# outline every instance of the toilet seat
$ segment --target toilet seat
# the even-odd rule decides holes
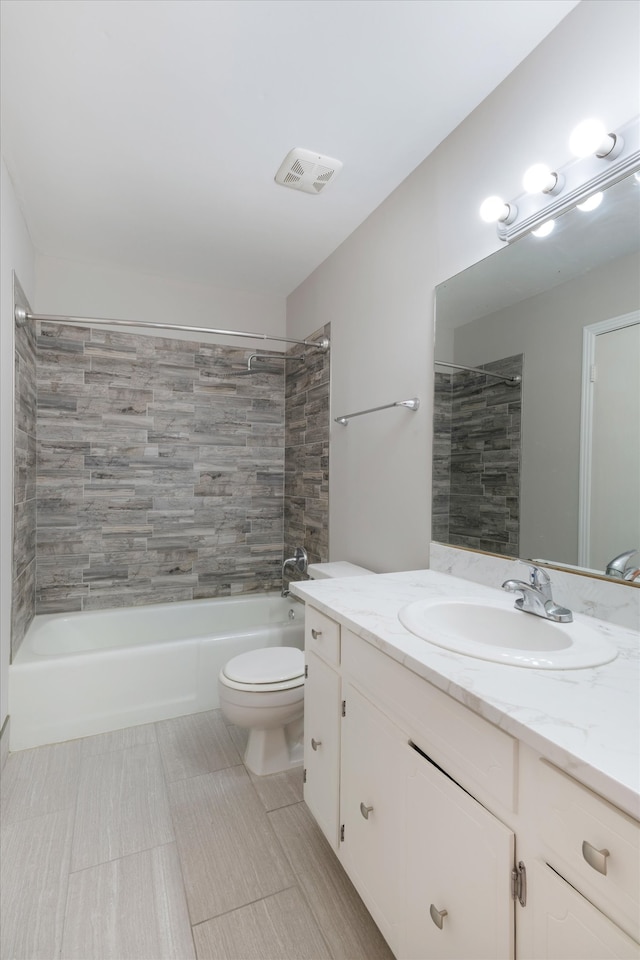
[[[219,676],[220,682],[225,686],[232,689],[260,692],[266,692],[291,689],[304,685],[304,654],[295,647],[269,647],[248,652],[232,658],[221,670]]]

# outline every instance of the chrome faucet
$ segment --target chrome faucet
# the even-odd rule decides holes
[[[529,575],[529,582],[511,579],[504,582],[501,587],[510,592],[521,592],[523,596],[515,600],[515,608],[552,621],[563,623],[572,622],[573,616],[570,610],[557,604],[552,598],[550,577],[544,570],[532,564]]]
[[[635,576],[630,576],[637,572],[636,565],[629,562],[638,552],[636,548],[621,553],[608,562],[605,573],[608,576],[619,579],[635,579]]]
[[[288,567],[293,567],[299,574],[306,574],[308,565],[308,556],[304,547],[296,547],[295,556],[284,560],[282,567],[282,582],[281,597],[289,597],[289,590],[285,589],[284,582],[285,572]]]

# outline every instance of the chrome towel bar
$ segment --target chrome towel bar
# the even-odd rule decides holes
[[[350,419],[377,411],[402,406],[416,412],[421,404],[419,398],[415,397],[408,400],[398,401],[334,418],[336,422],[346,426]]]

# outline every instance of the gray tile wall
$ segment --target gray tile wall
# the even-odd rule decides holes
[[[38,338],[37,399],[37,555],[36,602],[39,613],[110,607],[218,596],[279,588],[283,546],[284,442],[284,378],[280,363],[269,367],[275,372],[225,378],[223,373],[243,369],[251,352],[223,346],[43,323]]]
[[[286,435],[285,446],[284,541],[285,557],[293,557],[296,546],[303,546],[307,551],[310,564],[329,560],[328,528],[329,438],[330,353],[313,352],[296,345],[289,353],[289,357],[298,357],[305,353],[305,362],[300,364],[291,359],[286,363],[285,408]],[[307,337],[316,340],[322,336],[330,337],[330,323]]]
[[[432,540],[444,543],[449,543],[449,524],[451,469],[451,430],[452,374],[436,371],[434,381],[433,465],[432,484]]]
[[[443,461],[435,470],[439,478],[437,493],[438,514],[433,536],[435,540],[509,556],[517,556],[519,552],[519,520],[521,441],[521,385],[511,385],[466,371],[459,371],[451,375],[451,408],[449,502],[448,523],[446,515],[446,417],[448,398],[446,384],[437,377],[436,408],[438,418],[434,430]],[[511,376],[523,373],[523,356],[518,355],[483,365],[485,369]]]
[[[36,341],[33,323],[29,322],[23,327],[15,327],[14,438],[14,493],[12,615],[11,651],[14,656],[35,613],[36,534]],[[15,292],[16,302],[25,309],[31,310],[16,280]]]

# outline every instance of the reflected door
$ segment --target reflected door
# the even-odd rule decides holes
[[[591,388],[589,503],[584,515],[587,525],[583,538],[586,557],[582,562],[587,566],[604,572],[607,562],[622,551],[634,548],[640,549],[640,377],[640,322],[636,321],[630,324],[598,333],[594,338],[591,362],[585,372]]]

